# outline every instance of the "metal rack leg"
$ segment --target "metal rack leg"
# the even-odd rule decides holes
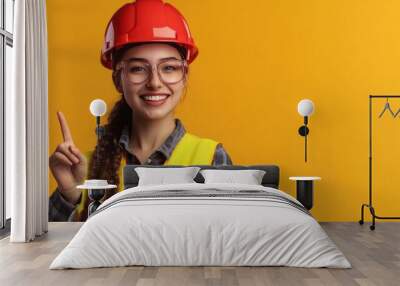
[[[365,207],[369,208],[372,218],[372,224],[370,225],[370,229],[375,231],[376,219],[387,220],[400,220],[400,217],[390,217],[378,216],[375,211],[374,207],[368,204],[363,204],[361,207],[361,219],[359,220],[359,224],[362,225],[364,224],[364,207]]]
[[[375,221],[376,217],[374,208],[371,205],[367,204],[362,204],[361,209],[361,219],[359,220],[359,224],[362,225],[364,224],[364,207],[365,207],[369,208],[372,218],[372,225],[370,227],[371,230],[375,230]]]
[[[375,219],[376,217],[374,209],[371,205],[370,208],[369,206],[372,217],[372,225],[370,227],[371,230],[375,230]]]
[[[365,204],[362,204],[361,209],[361,219],[359,220],[359,224],[362,225],[364,224],[364,207],[368,205]]]

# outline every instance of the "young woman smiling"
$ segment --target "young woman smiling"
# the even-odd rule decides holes
[[[122,189],[122,170],[125,164],[174,165],[195,165],[199,164],[226,165],[233,163],[221,143],[207,138],[201,138],[186,131],[181,121],[174,116],[174,112],[186,90],[190,63],[197,57],[198,51],[184,17],[171,5],[159,0],[138,0],[135,2],[126,4],[116,11],[108,24],[105,35],[105,42],[101,52],[101,62],[104,67],[111,69],[113,82],[121,97],[112,108],[103,134],[94,151],[86,152],[84,156],[74,143],[65,118],[61,111],[57,113],[64,140],[49,158],[49,166],[58,186],[50,198],[49,209],[49,221],[86,221],[89,201],[87,191],[75,188],[86,179],[107,179],[110,184],[116,184],[118,188],[106,193],[104,200]]]

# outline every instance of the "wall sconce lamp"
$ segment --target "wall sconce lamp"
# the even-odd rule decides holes
[[[314,110],[314,104],[311,100],[307,99],[302,99],[298,104],[298,108],[297,106],[298,112],[299,114],[304,117],[304,125],[299,128],[298,132],[301,136],[305,137],[305,162],[307,162],[307,136],[309,133],[309,128],[307,127],[308,123],[308,117],[313,114]]]
[[[100,126],[100,117],[104,115],[105,114],[107,110],[107,106],[105,102],[103,100],[99,99],[94,99],[90,104],[90,105],[89,109],[92,115],[96,117],[96,130],[97,140],[99,140],[103,134],[104,130]]]
[[[112,189],[117,187],[116,185],[112,185],[108,184],[107,180],[89,179],[91,180],[85,180],[85,184],[77,186],[77,188],[82,189],[88,189],[88,195],[91,201],[88,207],[88,217],[92,215],[96,210],[101,203],[101,201],[105,195],[107,189]],[[100,126],[100,117],[106,114],[107,109],[107,105],[103,100],[99,99],[94,99],[90,104],[89,109],[91,113],[96,119],[96,130],[95,130],[97,137],[97,145],[100,139],[104,134],[105,131],[103,127]],[[99,148],[96,147],[97,154]]]

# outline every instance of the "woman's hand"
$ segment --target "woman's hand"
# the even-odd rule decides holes
[[[74,144],[67,122],[62,112],[57,112],[57,114],[61,129],[64,141],[60,144],[49,158],[49,166],[53,175],[57,182],[59,190],[67,200],[73,204],[77,203],[81,194],[81,190],[76,188],[78,184],[82,183],[86,176],[87,170],[87,161],[85,157]]]

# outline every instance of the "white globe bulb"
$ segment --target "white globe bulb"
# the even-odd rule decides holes
[[[99,99],[96,99],[92,101],[90,105],[90,111],[93,116],[102,116],[106,113],[107,109],[107,105],[106,104],[103,100]]]
[[[298,104],[298,108],[297,106],[298,112],[301,116],[310,116],[314,111],[314,104],[311,100],[307,99],[302,99]]]

